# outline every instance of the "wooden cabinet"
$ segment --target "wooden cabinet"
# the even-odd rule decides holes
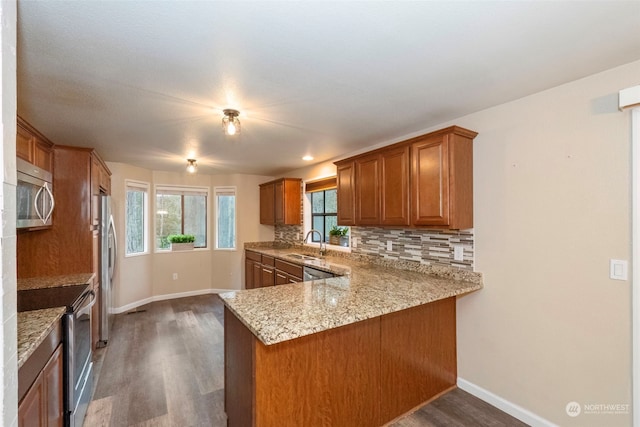
[[[412,224],[418,226],[441,226],[454,229],[464,229],[473,227],[473,152],[472,141],[477,133],[457,128],[451,132],[433,135],[415,140],[411,145],[412,201]]]
[[[16,150],[16,156],[25,160],[37,166],[50,172],[53,171],[52,159],[53,155],[53,143],[32,126],[23,119],[18,116],[17,121]]]
[[[266,183],[260,185],[260,223],[267,225],[297,225],[301,224],[301,179],[293,178],[284,178]]]
[[[464,229],[473,227],[473,153],[472,142],[477,133],[455,126],[444,129],[337,162],[338,220],[339,225],[394,226],[426,227],[445,229]]]
[[[282,426],[289,425],[314,426],[325,425],[363,427],[385,425],[439,395],[455,387],[457,377],[455,315],[456,297],[446,299],[270,345],[264,345],[226,306],[224,315],[225,387],[225,410],[228,417],[227,426]]]
[[[275,183],[267,183],[260,185],[260,223],[267,225],[275,225]]]
[[[385,225],[401,225],[408,226],[410,223],[409,202],[410,198],[409,183],[409,146],[402,146],[397,148],[384,151],[380,154],[380,197],[381,201],[380,210],[380,224]]]
[[[356,225],[356,221],[355,208],[356,204],[355,199],[355,162],[353,161],[346,162],[337,164],[337,211],[337,219],[338,225],[347,226]]]
[[[380,159],[378,154],[359,157],[355,160],[355,179],[356,185],[355,189],[356,211],[356,224],[361,225],[376,225],[380,224],[380,193],[379,189],[380,171]]]
[[[251,289],[266,286],[271,286],[292,283],[303,282],[303,267],[266,255],[262,255],[256,251],[245,250],[245,289]]]
[[[276,285],[280,284],[297,283],[303,281],[303,267],[279,259],[275,259],[275,270],[276,278],[275,276]]]
[[[18,409],[18,426],[22,427],[33,426],[44,427],[63,426],[63,372],[62,345],[59,345],[55,351],[20,402]]]
[[[99,257],[100,195],[110,192],[110,172],[106,165],[93,149],[76,147],[56,146],[54,150],[54,167],[56,171],[53,180],[56,197],[56,207],[53,214],[53,226],[47,230],[35,233],[19,233],[17,237],[17,277],[23,278],[95,272],[94,290],[99,298]],[[92,341],[95,345],[99,338],[97,333],[99,302],[94,307],[92,325]]]

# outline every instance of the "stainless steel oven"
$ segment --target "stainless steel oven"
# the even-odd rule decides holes
[[[51,173],[27,162],[17,157],[17,176],[16,207],[17,211],[16,224],[16,228],[28,228],[48,226],[52,225],[52,215],[55,204],[53,194],[52,177]]]
[[[65,360],[67,369],[65,374],[64,389],[66,394],[65,403],[65,425],[72,427],[81,427],[90,401],[93,384],[93,370],[91,336],[91,310],[96,301],[95,293],[89,290],[76,300],[69,311],[65,314],[64,319]]]

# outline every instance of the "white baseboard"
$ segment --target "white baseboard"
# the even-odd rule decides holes
[[[461,389],[503,411],[525,423],[533,427],[558,427],[557,425],[535,414],[530,411],[503,398],[489,391],[461,378],[457,378],[457,386]]]
[[[232,289],[204,289],[202,290],[190,291],[177,293],[158,295],[133,302],[113,309],[113,314],[121,314],[135,309],[140,306],[148,304],[152,302],[159,301],[181,298],[185,297],[209,294],[215,294],[233,291]]]

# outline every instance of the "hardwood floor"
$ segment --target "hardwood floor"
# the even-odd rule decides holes
[[[223,305],[216,295],[206,295],[151,303],[139,308],[136,313],[116,315],[109,346],[96,352],[94,359],[97,378],[94,394],[84,423],[85,427],[110,426],[118,427],[185,426],[226,426],[226,416],[224,412],[224,398]],[[461,390],[457,389],[444,395],[410,415],[394,423],[393,427],[452,426],[505,426],[514,427],[527,425]]]

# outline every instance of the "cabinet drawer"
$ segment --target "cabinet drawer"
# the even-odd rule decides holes
[[[272,266],[272,268],[275,264],[275,258],[271,256],[266,255],[262,255],[262,263],[263,265]]]
[[[245,252],[245,256],[246,258],[254,261],[261,262],[261,254],[252,251],[246,250]]]
[[[301,266],[297,265],[277,259],[276,258],[275,263],[276,269],[287,273],[292,276],[302,278],[303,274],[303,269]]]

